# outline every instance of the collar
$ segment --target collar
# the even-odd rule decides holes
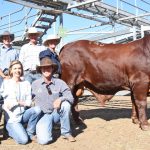
[[[8,49],[8,50],[12,48],[12,46],[11,44],[9,48],[4,45],[6,44],[2,44],[2,48],[4,49]]]
[[[36,45],[33,46],[39,46],[41,45],[37,43]],[[33,45],[30,41],[28,44],[31,45]]]
[[[48,48],[47,49],[50,53],[55,54],[55,53],[52,49]]]
[[[49,85],[54,84],[55,84],[55,81],[53,77],[51,79],[51,83],[50,81]],[[47,84],[44,80],[43,76],[41,80],[42,85],[45,84]]]

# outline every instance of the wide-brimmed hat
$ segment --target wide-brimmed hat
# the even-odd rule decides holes
[[[14,34],[12,34],[8,31],[4,31],[1,35],[0,33],[0,42],[3,42],[3,36],[10,36],[12,42],[14,39]]]
[[[36,27],[32,27],[28,28],[28,30],[26,34],[26,38],[27,37],[31,34],[37,34],[39,36],[43,34],[43,32],[39,31],[38,31]]]
[[[48,44],[49,42],[54,40],[58,42],[55,44],[59,44],[61,39],[62,38],[57,35],[53,34],[51,35],[50,35],[44,40],[43,44],[44,46],[48,46]]]
[[[58,68],[57,64],[52,61],[49,57],[45,57],[40,60],[40,65],[35,67],[37,68],[36,69],[38,73],[41,73],[41,68],[47,66],[53,66],[53,73],[55,73],[56,72]]]

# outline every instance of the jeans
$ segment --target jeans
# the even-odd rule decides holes
[[[37,121],[38,121],[41,114],[41,109],[37,106],[30,108],[25,111],[22,117],[22,121],[20,122],[8,123],[7,121],[6,126],[6,128],[10,137],[11,137],[19,144],[27,144],[30,138],[31,139],[32,137],[35,133]],[[26,130],[24,127],[24,123],[28,123]]]
[[[37,139],[39,144],[47,144],[51,142],[53,140],[52,133],[53,124],[56,123],[60,122],[61,126],[61,135],[67,136],[71,135],[70,120],[70,116],[71,106],[69,102],[65,101],[63,102],[62,102],[60,110],[56,110],[56,108],[51,114],[47,114],[45,113],[38,122],[36,127],[36,131]]]
[[[29,71],[24,71],[24,79],[28,81],[32,84],[33,80],[34,82],[35,80],[40,78],[41,76],[41,74],[37,73],[31,73],[31,71],[27,70]]]

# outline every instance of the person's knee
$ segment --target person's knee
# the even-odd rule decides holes
[[[52,137],[51,139],[49,133],[45,133],[47,132],[43,131],[44,125],[41,125],[37,124],[36,128],[36,132],[37,140],[39,144],[44,145],[48,144],[52,139]]]
[[[51,140],[47,138],[37,138],[38,143],[42,145],[44,145],[48,144],[53,140]]]
[[[37,140],[39,144],[44,145],[49,144],[52,140],[52,135],[51,130],[50,132],[45,124],[45,122],[41,122],[39,121],[36,126],[36,132]]]
[[[64,101],[63,103],[62,101],[61,108],[62,110],[69,111],[71,110],[71,105],[68,101]]]
[[[22,137],[22,139],[20,136],[18,140],[17,138],[17,143],[20,144],[24,145],[27,144],[29,140],[27,136],[26,137]]]
[[[34,111],[37,115],[41,114],[42,111],[41,110],[39,106],[36,106],[34,107]]]

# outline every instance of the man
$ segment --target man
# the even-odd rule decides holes
[[[57,123],[60,121],[61,126],[60,128],[62,137],[70,141],[70,142],[74,142],[75,140],[73,136],[71,134],[70,119],[71,105],[73,101],[74,100],[70,90],[66,83],[62,80],[57,78],[54,78],[53,75],[57,69],[57,64],[53,63],[53,62],[49,57],[45,57],[40,60],[40,64],[37,68],[37,72],[41,73],[42,77],[32,83],[32,95],[34,95],[35,103],[35,105],[40,107],[43,113],[40,120],[38,122],[36,128],[36,132],[38,143],[43,144],[43,145],[52,142],[53,139],[52,134],[53,123]]]
[[[0,41],[2,44],[0,48],[0,73],[1,79],[0,79],[2,83],[2,81],[5,77],[6,79],[8,74],[8,69],[11,61],[16,60],[18,59],[19,55],[19,51],[13,48],[11,44],[11,43],[14,39],[14,34],[12,34],[8,31],[4,31],[3,34],[0,35]]]
[[[56,50],[56,46],[60,43],[60,39],[61,39],[59,36],[55,35],[51,34],[53,35],[49,35],[45,41],[43,43],[44,46],[47,47],[47,50],[45,50],[41,52],[40,51],[39,57],[40,61],[43,57],[47,56],[51,58],[53,62],[57,64],[58,66],[58,68],[55,74],[53,75],[56,77],[60,77],[61,73],[61,65],[57,54],[55,50]]]
[[[39,74],[36,73],[36,65],[39,65],[39,54],[43,49],[44,51],[45,47],[38,44],[38,37],[39,37],[44,33],[39,31],[38,32],[37,28],[33,27],[30,27],[28,30],[27,34],[26,35],[29,39],[29,43],[26,44],[22,46],[19,57],[19,59],[23,65],[24,71],[24,76],[25,80],[27,80],[31,83],[35,80],[39,78]]]

